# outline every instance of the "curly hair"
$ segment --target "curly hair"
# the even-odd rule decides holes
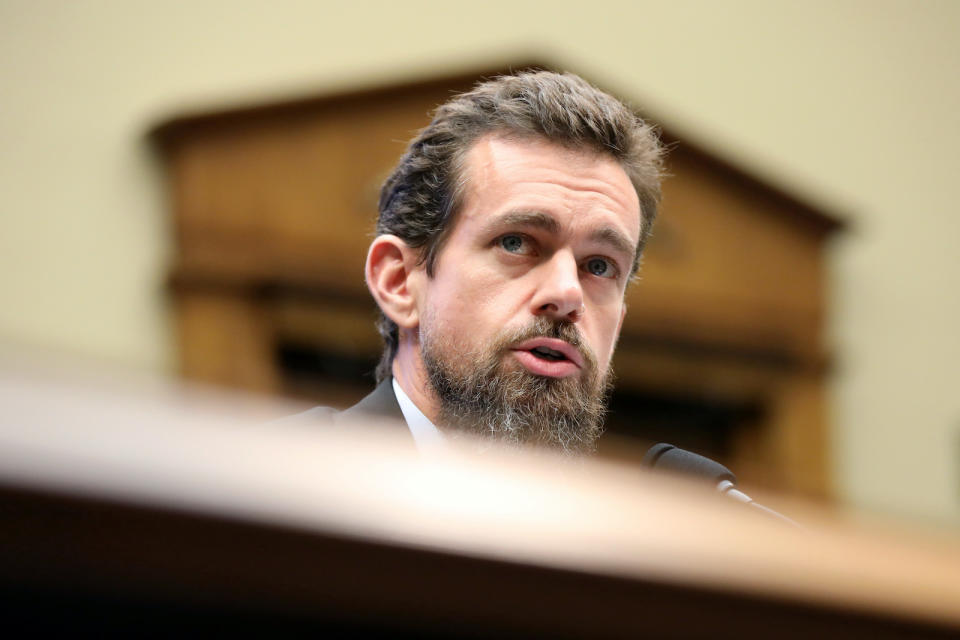
[[[435,263],[462,199],[464,161],[471,147],[482,136],[495,133],[520,138],[538,137],[575,149],[589,149],[609,155],[620,163],[638,194],[641,211],[640,235],[631,272],[637,271],[641,253],[650,233],[660,199],[663,149],[655,129],[624,104],[573,74],[532,71],[490,79],[438,107],[430,124],[417,134],[380,190],[377,234],[394,234],[419,251],[428,276],[433,276]],[[378,383],[389,376],[398,345],[398,327],[381,312],[377,325],[384,342],[384,351],[376,372]]]

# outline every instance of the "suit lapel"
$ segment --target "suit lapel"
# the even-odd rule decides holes
[[[384,380],[368,395],[355,405],[345,410],[339,414],[338,419],[355,419],[373,416],[389,418],[404,424],[404,418],[392,386],[392,378],[388,377]]]

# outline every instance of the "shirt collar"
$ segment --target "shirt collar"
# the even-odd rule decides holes
[[[423,413],[407,395],[394,377],[392,383],[393,389],[402,413],[418,449],[423,450],[441,445],[444,441],[444,437],[437,428]]]

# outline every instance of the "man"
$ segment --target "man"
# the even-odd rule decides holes
[[[367,284],[382,313],[379,326],[385,347],[377,372],[378,389],[345,415],[363,412],[403,416],[419,444],[459,433],[483,434],[507,442],[549,445],[568,451],[590,451],[601,431],[613,352],[625,314],[624,295],[652,226],[659,199],[662,150],[654,130],[618,101],[571,74],[530,72],[491,80],[439,107],[432,122],[413,140],[381,191],[377,232],[368,252],[365,274]]]

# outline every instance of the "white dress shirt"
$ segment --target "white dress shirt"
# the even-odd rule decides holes
[[[406,394],[394,377],[392,383],[394,392],[403,415],[417,447],[421,451],[441,446],[444,441],[444,437],[437,428],[423,413]]]

